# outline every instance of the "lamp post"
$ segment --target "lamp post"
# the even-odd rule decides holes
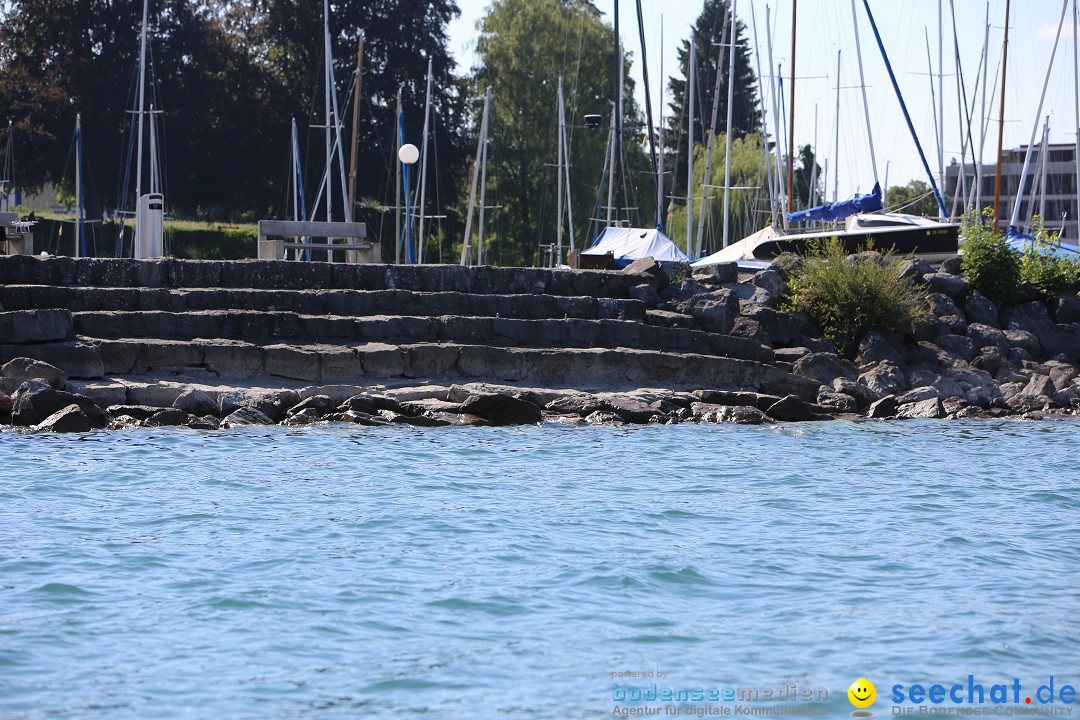
[[[407,243],[406,250],[406,262],[411,264],[414,260],[413,253],[413,219],[410,204],[410,195],[409,166],[415,164],[419,158],[419,151],[415,145],[408,143],[402,145],[398,151],[398,158],[403,166],[403,179],[405,206]]]

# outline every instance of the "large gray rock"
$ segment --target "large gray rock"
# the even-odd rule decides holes
[[[219,401],[219,415],[226,418],[239,409],[248,408],[257,410],[260,414],[265,415],[273,422],[283,419],[287,410],[299,403],[300,399],[298,393],[292,390],[236,390],[221,394]]]
[[[848,413],[855,413],[858,409],[858,404],[854,397],[848,394],[836,392],[830,392],[823,389],[818,393],[817,404],[831,409],[837,412]]]
[[[975,358],[976,350],[973,341],[968,337],[961,335],[942,335],[933,342],[948,354],[966,362],[969,362]]]
[[[959,256],[954,256],[945,259],[941,265],[941,271],[949,274],[958,276],[962,274],[962,258]]]
[[[793,395],[789,395],[782,398],[772,405],[765,411],[768,416],[778,420],[796,422],[829,419],[828,417],[819,414],[806,402]]]
[[[1059,323],[1041,331],[1038,336],[1046,356],[1053,357],[1063,354],[1069,363],[1076,363],[1080,357],[1080,324],[1063,324]]]
[[[628,423],[644,424],[649,423],[660,414],[651,403],[629,395],[611,394],[605,394],[597,397],[604,403],[604,410],[615,413]]]
[[[831,385],[834,392],[844,394],[853,398],[859,407],[866,407],[881,397],[880,393],[869,388],[866,384],[854,381],[847,378],[836,378]]]
[[[932,293],[927,296],[930,309],[933,315],[947,325],[950,331],[955,334],[965,334],[967,323],[963,314],[952,298],[945,294],[939,293]]]
[[[637,275],[645,275],[649,277],[650,284],[659,290],[663,289],[670,283],[662,264],[656,261],[651,257],[646,257],[638,260],[634,261],[621,270],[621,274],[630,276]]]
[[[764,291],[763,304],[772,306],[778,300],[784,289],[784,284],[778,271],[774,269],[768,268],[753,275],[751,282],[759,288]]]
[[[723,423],[728,422],[739,424],[757,425],[770,422],[770,418],[758,408],[749,406],[733,406],[704,403],[693,403],[692,408],[693,414],[704,422]]]
[[[173,405],[174,408],[178,409],[197,417],[216,414],[219,408],[217,403],[205,392],[196,388],[189,388],[179,395]]]
[[[147,420],[147,425],[158,427],[188,425],[192,417],[186,412],[177,408],[165,408],[156,413]]]
[[[88,398],[78,394],[57,390],[41,380],[29,380],[20,385],[13,397],[12,421],[15,425],[28,426],[37,425],[54,413],[72,404],[77,405],[90,419],[97,419],[104,416],[103,411]]]
[[[994,346],[1003,352],[1007,351],[1009,344],[1009,339],[1003,331],[997,328],[991,326],[978,323],[974,323],[968,326],[967,337],[972,340],[975,347],[979,349],[989,346]]]
[[[375,394],[364,393],[351,396],[345,400],[338,406],[338,410],[343,413],[348,412],[360,413],[371,416],[377,415],[380,410],[389,410],[395,412],[400,411],[400,402],[394,398],[387,396]]]
[[[872,403],[867,410],[867,417],[872,418],[886,418],[895,416],[898,405],[898,401],[896,395],[888,395]]]
[[[859,343],[856,364],[860,367],[877,364],[882,361],[888,361],[902,368],[905,363],[904,355],[884,334],[876,330],[869,330],[864,334]]]
[[[33,344],[68,340],[75,337],[71,311],[58,309],[39,309],[18,311],[0,312],[0,338],[4,343],[21,344]]]
[[[661,292],[661,298],[666,301],[677,303],[686,302],[699,295],[708,293],[713,289],[692,279],[685,279],[677,283],[673,284],[669,286]]]
[[[1014,329],[1007,329],[1003,331],[1012,349],[1021,349],[1031,358],[1037,357],[1041,355],[1043,351],[1041,342],[1037,335],[1029,331]]]
[[[531,402],[502,393],[478,393],[472,395],[461,403],[461,412],[467,414],[478,416],[499,425],[534,424],[539,423],[543,417],[540,407]]]
[[[859,382],[865,385],[879,397],[891,394],[898,394],[903,391],[906,381],[903,373],[897,366],[887,361],[883,361],[865,372],[858,377]]]
[[[649,284],[640,284],[630,288],[628,292],[631,297],[640,301],[650,308],[655,308],[661,301],[661,297],[653,285]]]
[[[836,378],[846,378],[850,380],[856,380],[856,375],[852,368],[834,353],[812,353],[799,359],[795,364],[793,370],[795,374],[815,380],[823,385],[831,385]]]
[[[961,297],[968,289],[968,283],[960,277],[943,272],[925,274],[922,278],[932,293],[941,293],[953,297]]]
[[[1051,329],[1053,324],[1046,306],[1040,301],[1032,301],[1008,308],[1000,315],[1004,330],[1023,330],[1039,336],[1042,331]]]
[[[240,407],[226,416],[221,423],[221,428],[232,428],[256,425],[272,425],[274,421],[264,413],[252,407]]]
[[[1070,294],[1062,294],[1052,300],[1051,305],[1054,311],[1054,317],[1057,323],[1076,323],[1080,322],[1080,297]]]
[[[733,283],[737,281],[738,277],[738,271],[736,262],[723,262],[696,268],[693,271],[692,278],[696,281],[707,284],[716,284]]]
[[[694,296],[692,300],[679,304],[680,311],[693,316],[702,328],[711,332],[722,333],[728,333],[731,329],[739,310],[738,299],[728,290],[722,288],[712,292]]]
[[[977,323],[997,328],[1001,327],[1000,318],[996,305],[977,290],[973,290],[964,300],[963,307],[968,323]]]
[[[759,321],[741,315],[735,318],[729,334],[736,337],[741,337],[754,340],[763,345],[771,346],[771,340],[760,322]],[[784,359],[774,354],[774,359],[779,360]],[[802,356],[800,353],[795,359]],[[807,351],[803,347],[802,351]]]
[[[934,272],[933,268],[925,261],[919,258],[907,259],[901,260],[898,267],[901,278],[908,279],[921,279],[924,275]]]
[[[899,406],[896,412],[896,417],[906,419],[929,419],[942,418],[946,415],[941,399],[937,397]]]
[[[338,403],[328,396],[320,394],[316,394],[308,397],[302,400],[287,411],[287,415],[291,416],[311,409],[316,415],[320,417],[335,411],[338,407]]]
[[[14,359],[0,367],[0,376],[11,379],[16,387],[27,380],[36,379],[45,381],[57,389],[62,389],[67,381],[67,374],[62,370],[47,363],[29,358],[20,357]]]
[[[758,322],[773,343],[781,345],[788,345],[793,343],[803,336],[811,334],[811,326],[805,314],[779,311],[766,306],[743,303],[740,307],[742,315],[747,318]]]
[[[12,397],[4,392],[0,392],[0,422],[8,420],[12,411],[14,405],[14,401]]]
[[[92,416],[77,404],[70,404],[58,410],[36,425],[34,429],[40,431],[64,433],[73,432],[87,432],[94,429],[104,427],[102,414]]]

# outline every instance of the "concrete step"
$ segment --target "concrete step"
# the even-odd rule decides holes
[[[200,338],[238,340],[250,342],[284,341],[297,342],[356,342],[360,341],[486,344],[504,347],[632,348],[665,351],[689,352],[770,362],[774,359],[771,349],[749,339],[694,330],[657,326],[623,320],[549,319],[445,316],[434,317],[389,315],[354,318],[344,316],[234,310],[179,313],[154,311],[132,311],[77,312],[72,314],[76,335],[95,339],[146,338],[188,340]]]
[[[673,353],[642,349],[560,348],[509,348],[453,343],[359,343],[351,344],[295,343],[258,344],[206,338],[190,342],[170,340],[120,339],[93,341],[102,360],[103,376],[175,376],[247,380],[278,378],[317,383],[362,383],[394,378],[479,378],[512,382],[528,382],[547,387],[599,387],[624,385],[752,390],[781,396],[792,394],[813,402],[820,383],[760,362],[691,353]]]
[[[574,271],[540,268],[466,267],[454,265],[351,265],[320,262],[272,261],[217,261],[166,259],[141,260],[24,256],[2,256],[0,260],[0,284],[23,284],[74,287],[310,289],[411,290],[431,292],[456,292],[480,294],[539,294],[623,299],[630,297],[628,290],[638,284],[657,282],[655,277],[647,274],[630,274],[614,271]]]
[[[62,308],[74,311],[163,311],[238,310],[283,311],[313,315],[365,316],[390,314],[424,316],[453,315],[516,318],[565,318],[645,320],[646,306],[638,300],[538,294],[476,294],[456,292],[425,292],[401,290],[276,290],[197,288],[187,289],[153,288],[71,287],[16,284],[0,286],[0,306],[10,311]]]

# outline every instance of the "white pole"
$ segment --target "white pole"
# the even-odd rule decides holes
[[[869,111],[861,52],[860,34],[858,24],[857,14],[855,4],[855,0],[851,0],[851,4],[858,63],[860,83],[869,144],[870,156],[875,184],[879,181],[878,171],[876,164],[876,158],[873,141],[871,120]]]
[[[427,179],[429,122],[431,111],[431,97],[433,77],[432,64],[433,59],[429,58],[426,88],[426,94],[423,127],[423,134],[420,160],[421,164],[420,173],[420,197],[418,210],[419,218],[417,261],[421,265],[424,260],[425,237],[424,232],[426,205],[426,183]]]
[[[688,159],[687,182],[687,222],[686,253],[690,258],[694,258],[692,229],[693,207],[693,198],[694,190],[693,186],[694,144],[694,99],[696,79],[696,47],[692,32],[690,43],[691,49],[689,81],[689,110]]]
[[[839,128],[840,106],[840,83],[841,61],[841,51],[838,49],[837,70],[836,103],[835,126],[834,170],[834,186],[833,203],[838,202],[839,169]]]
[[[149,123],[150,183],[149,192],[154,193],[159,192],[159,170],[157,160],[156,118],[153,104],[151,104],[149,112]]]
[[[782,158],[781,143],[781,132],[782,126],[780,122],[779,109],[776,93],[776,83],[770,77],[770,85],[771,103],[773,111],[776,140],[774,144],[774,150],[776,159],[777,181],[777,196],[779,199],[781,216],[787,213],[787,200],[780,174],[784,166]],[[766,4],[766,27],[767,55],[770,72],[772,72],[773,56],[772,45],[771,8]],[[774,227],[779,228],[784,227],[782,223]]]
[[[939,24],[938,33],[939,49],[938,76],[938,132],[940,140],[938,148],[939,152],[939,185],[943,192],[945,187],[944,143],[944,118],[943,101],[944,97],[943,78],[943,9],[942,0],[938,0],[938,16]]]
[[[666,218],[663,190],[664,180],[664,113],[663,60],[664,44],[663,15],[660,17],[660,34],[661,40],[659,73],[661,78],[660,87],[659,110],[658,139],[658,157],[657,162],[659,166],[656,170],[658,176],[657,191],[657,214],[662,224],[665,224]]]
[[[483,145],[481,165],[480,203],[479,214],[479,226],[477,250],[477,262],[479,266],[483,264],[486,199],[486,184],[488,149],[488,142],[490,131],[490,116],[484,128],[482,139]],[[485,105],[489,107],[491,98],[491,88],[488,87]]]
[[[325,140],[326,162],[325,186],[326,222],[332,222],[332,188],[331,184],[333,151],[332,138],[332,111],[331,104],[332,82],[331,78],[332,60],[331,37],[329,27],[329,0],[324,0],[324,82],[325,86],[324,105]]]
[[[931,51],[929,43],[928,30],[924,29],[927,54],[928,70],[931,93],[931,109],[936,113],[934,106],[936,104]],[[939,159],[943,157],[943,141],[939,124],[935,121],[934,125],[935,137],[939,154]],[[944,181],[940,178],[944,175],[943,165],[939,165],[939,177],[940,187],[944,190]],[[944,209],[939,206],[939,218],[945,219]]]
[[[1026,153],[1016,198],[1010,220],[1010,226],[1015,227],[1019,217],[1020,202],[1025,188],[1025,181],[1031,157],[1031,153],[1038,127],[1037,119],[1032,130]],[[1038,108],[1036,112],[1036,119],[1042,115],[1042,109],[1064,21],[1069,2],[1069,0],[1064,0],[1058,26],[1041,93]]]
[[[1046,200],[1047,167],[1049,163],[1048,148],[1049,120],[1049,116],[1046,116],[1042,144],[1040,152],[1041,175],[1040,184],[1040,192],[1039,215],[1044,225],[1047,219],[1045,214]]]
[[[614,103],[612,103],[612,113],[610,123],[610,134],[608,168],[608,191],[606,221],[606,226],[611,228],[613,215],[614,199],[615,154],[615,134],[617,131],[615,114],[617,111]]]
[[[466,221],[466,226],[460,265],[469,265],[469,255],[473,213],[475,206],[477,184],[480,170],[481,154],[487,127],[490,101],[490,86],[485,96],[476,155],[474,160],[469,202]]]
[[[753,3],[751,3],[752,25],[755,38],[754,48],[758,79],[758,88],[761,105],[761,120],[765,159],[770,197],[770,206],[773,228],[778,226],[776,191],[774,181],[773,169],[768,147],[767,115],[761,68],[757,26],[756,25],[756,14]]]
[[[148,6],[149,0],[144,0],[143,7],[141,39],[140,40],[139,83],[138,89],[139,109],[137,123],[138,127],[137,154],[137,167],[135,191],[136,207],[142,190],[143,130],[145,99],[147,29],[148,23]]]
[[[557,102],[558,117],[557,122],[557,151],[558,155],[557,168],[557,251],[553,259],[552,266],[558,266],[563,255],[563,161],[564,157],[563,134],[564,126],[563,103],[563,77],[560,73],[558,79]]]
[[[815,101],[813,140],[814,165],[811,171],[808,208],[816,206],[816,193],[818,169],[817,156],[818,158],[818,103]]]
[[[698,210],[698,221],[696,241],[700,254],[704,254],[703,247],[703,236],[705,215],[708,196],[708,187],[711,182],[712,163],[714,151],[720,87],[723,65],[723,45],[730,42],[729,31],[731,27],[731,12],[726,15],[721,38],[721,46],[717,59],[717,66],[715,75],[714,92],[709,131],[705,139],[705,165],[703,177],[703,195],[701,204]]]
[[[565,189],[567,214],[568,220],[569,246],[572,251],[575,247],[574,238],[574,230],[572,208],[572,196],[570,179],[569,139],[566,133],[565,122],[565,105],[563,105],[563,124],[562,143],[564,156],[563,157],[563,171],[565,178]]]
[[[1073,38],[1074,62],[1074,122],[1076,133],[1076,140],[1074,154],[1074,161],[1077,171],[1076,183],[1077,203],[1074,218],[1077,229],[1077,240],[1080,245],[1080,60],[1077,46],[1080,45],[1080,15],[1077,0],[1073,0],[1074,30]]]
[[[986,112],[986,82],[989,72],[988,60],[989,19],[989,2],[987,2],[984,36],[983,56],[982,61],[983,67],[980,114],[980,139],[979,152],[976,165],[975,212],[981,212],[982,206],[982,188],[983,156],[986,132],[985,120]]]
[[[76,155],[75,193],[77,208],[76,229],[74,247],[74,257],[78,258],[81,257],[81,242],[83,235],[84,214],[81,173],[82,157],[81,134],[81,113],[77,113],[76,120]]]
[[[729,40],[728,93],[727,102],[726,135],[725,174],[724,204],[723,217],[723,235],[722,239],[723,247],[727,247],[729,243],[730,185],[732,137],[734,74],[735,51],[737,36],[737,27],[735,23],[735,14],[737,6],[737,0],[732,0]]]

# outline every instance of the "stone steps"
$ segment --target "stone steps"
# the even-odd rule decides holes
[[[638,300],[538,294],[476,294],[457,292],[425,292],[402,290],[282,290],[198,288],[184,289],[160,288],[64,287],[50,285],[0,284],[0,307],[13,311],[47,308],[64,308],[74,312],[93,311],[157,311],[180,312],[210,310],[284,311],[312,315],[344,315],[353,316],[386,315],[436,316],[448,315],[517,318],[560,318],[645,320],[646,306]]]
[[[760,362],[691,353],[671,353],[630,348],[512,348],[450,343],[414,343],[408,344],[364,343],[348,345],[319,343],[299,344],[278,343],[265,345],[217,339],[202,339],[191,342],[141,339],[95,340],[104,376],[170,375],[199,376],[236,380],[273,377],[316,383],[360,383],[396,378],[425,378],[442,377],[524,382],[551,387],[642,385],[747,389],[779,395],[795,394],[807,400],[815,399],[819,383]]]
[[[190,340],[199,338],[239,340],[251,342],[280,341],[303,342],[408,342],[486,344],[497,346],[524,347],[632,348],[695,353],[768,362],[773,360],[773,350],[750,339],[679,328],[648,325],[627,320],[525,319],[450,316],[426,317],[392,315],[361,317],[301,315],[297,313],[232,310],[213,310],[193,312],[124,311],[76,312],[72,314],[74,331],[80,337],[96,339],[144,338]]]
[[[0,285],[26,284],[65,287],[170,288],[225,288],[297,290],[301,289],[404,290],[427,292],[455,292],[477,294],[537,294],[624,299],[630,297],[629,289],[637,285],[657,282],[652,275],[609,271],[576,271],[539,268],[468,267],[453,265],[352,265],[317,262],[273,261],[216,261],[167,259],[141,260],[22,256],[2,256],[0,260]]]

